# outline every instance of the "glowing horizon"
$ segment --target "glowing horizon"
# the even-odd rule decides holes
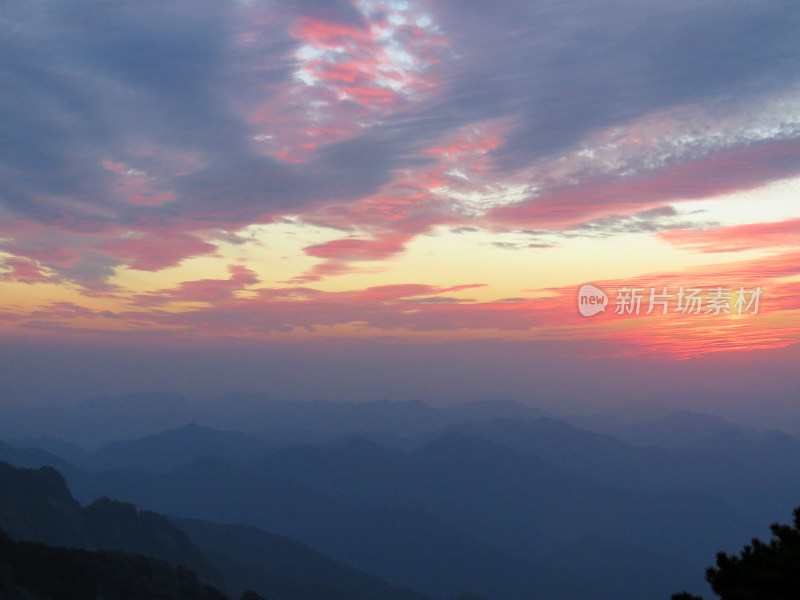
[[[6,51],[31,57],[8,74],[12,116],[7,123],[0,211],[0,332],[9,339],[37,338],[147,340],[304,343],[341,338],[441,343],[482,340],[569,343],[569,354],[602,340],[606,355],[654,355],[671,360],[728,352],[787,348],[800,340],[800,105],[796,24],[800,11],[776,5],[686,7],[563,5],[549,13],[516,1],[467,13],[448,2],[359,0],[318,6],[301,3],[237,2],[195,9],[180,0],[156,7],[72,8],[59,14],[18,2],[3,23]],[[714,315],[624,316],[610,310],[594,319],[579,316],[576,290],[588,282],[612,291],[627,285],[763,288],[760,312],[735,319]],[[694,45],[683,43],[687,31],[695,32]],[[49,63],[50,47],[62,52]],[[583,40],[591,30],[596,48]]]

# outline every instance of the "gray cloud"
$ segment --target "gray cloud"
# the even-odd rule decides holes
[[[651,111],[687,102],[768,94],[798,82],[800,6],[791,2],[604,2],[578,1],[557,2],[501,2],[471,4],[468,10],[462,2],[437,3],[439,17],[461,42],[459,62],[446,65],[452,91],[436,111],[445,122],[455,114],[516,117],[518,125],[508,140],[495,154],[503,165],[519,167],[539,157],[563,151],[593,131],[627,121]]]
[[[800,5],[789,1],[729,2],[521,2],[438,2],[431,5],[434,18],[449,41],[444,59],[429,68],[436,87],[428,100],[386,114],[348,139],[322,146],[306,164],[291,164],[257,153],[242,109],[264,103],[292,82],[294,41],[288,30],[301,15],[364,30],[365,18],[351,3],[308,0],[252,4],[271,16],[269,24],[255,26],[255,43],[236,43],[243,22],[236,15],[242,4],[212,0],[139,1],[135,2],[6,0],[0,27],[0,208],[3,218],[45,226],[63,233],[93,231],[111,236],[123,228],[154,233],[154,240],[199,230],[230,230],[323,201],[347,201],[369,195],[391,180],[396,170],[425,164],[419,153],[454,127],[505,116],[513,126],[504,143],[493,152],[497,167],[515,168],[558,155],[593,132],[660,109],[712,99],[724,108],[727,99],[773,95],[800,80]],[[130,204],[115,192],[120,175],[102,166],[107,159],[147,174],[175,198],[161,205]],[[75,244],[80,258],[70,266],[51,264],[63,276],[97,286],[121,259],[97,257],[103,246],[84,239]],[[658,226],[640,216],[630,222],[584,224],[582,234]],[[172,160],[195,160],[195,166],[184,173]]]

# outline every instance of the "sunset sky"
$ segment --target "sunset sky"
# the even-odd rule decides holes
[[[0,9],[0,366],[7,404],[164,387],[196,395],[234,390],[266,391],[290,398],[444,399],[508,396],[585,397],[596,385],[605,399],[694,387],[779,397],[795,387],[800,325],[800,4],[793,0],[537,1],[138,0],[134,2],[7,0]],[[731,290],[730,301],[719,311],[684,312],[676,308],[679,289]],[[610,297],[605,312],[587,318],[578,312],[578,288],[592,283]],[[641,314],[616,312],[617,289],[642,288]],[[758,309],[736,311],[736,290],[761,290]],[[659,307],[646,316],[651,288],[673,294],[665,315]]]

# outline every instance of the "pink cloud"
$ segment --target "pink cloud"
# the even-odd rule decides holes
[[[133,303],[138,306],[154,306],[166,304],[172,302],[200,302],[209,303],[230,300],[235,297],[235,293],[259,282],[257,275],[249,269],[240,265],[229,265],[230,278],[222,280],[209,279],[184,282],[175,288],[134,296]]]
[[[591,219],[610,215],[629,214],[671,202],[701,199],[732,192],[753,189],[772,181],[790,177],[800,173],[800,139],[765,142],[645,173],[612,179],[598,179],[586,181],[572,186],[552,189],[519,204],[495,209],[489,216],[496,222],[511,225],[562,228],[576,225]]]
[[[171,192],[158,189],[165,184],[160,177],[150,176],[123,163],[105,159],[101,163],[104,168],[116,174],[113,186],[113,193],[120,202],[146,206],[155,206],[164,204],[175,200],[175,195]],[[196,160],[192,161],[179,156],[171,158],[170,162],[176,165],[182,163],[196,164]]]
[[[742,323],[730,324],[710,323],[681,326],[673,325],[620,332],[614,338],[629,343],[638,354],[643,352],[668,356],[674,359],[687,359],[720,352],[738,352],[788,347],[800,341],[800,328],[776,328],[762,322],[752,321]]]
[[[351,45],[368,43],[373,41],[373,37],[369,30],[332,22],[325,21],[321,19],[301,18],[291,31],[294,37],[303,39],[321,47],[330,48],[337,48]]]
[[[361,269],[347,263],[335,261],[327,261],[319,263],[313,267],[307,272],[292,278],[288,283],[297,284],[303,284],[318,281],[325,277],[334,276],[357,272],[361,272]]]
[[[553,310],[561,300],[551,298],[502,300],[484,303],[447,296],[454,292],[479,286],[475,284],[445,288],[420,284],[399,284],[338,292],[326,292],[304,287],[258,289],[256,297],[246,299],[230,296],[225,299],[216,298],[213,304],[179,312],[147,311],[125,313],[125,319],[139,324],[206,336],[225,334],[248,337],[303,328],[312,331],[318,327],[341,325],[368,326],[376,329],[427,332],[449,332],[474,329],[507,330],[523,330],[553,322]],[[186,298],[189,291],[194,291],[194,286],[183,285],[172,291],[166,290],[158,294],[163,298]],[[205,290],[209,283],[200,286]]]
[[[397,97],[396,93],[390,90],[367,86],[350,86],[348,87],[342,87],[341,90],[347,97],[352,98],[356,101],[363,104],[389,104],[395,102]]]
[[[409,236],[392,235],[381,238],[373,239],[345,238],[306,247],[304,250],[308,255],[320,258],[335,259],[347,261],[358,260],[379,260],[400,252],[404,249],[405,243],[409,240]]]
[[[446,41],[436,27],[420,28],[402,22],[418,18],[415,7],[392,6],[374,13],[361,6],[362,25],[358,26],[318,18],[302,17],[288,30],[300,46],[291,58],[297,69],[293,80],[273,90],[270,99],[259,105],[245,108],[247,119],[258,130],[256,150],[287,162],[301,163],[309,161],[319,148],[360,135],[365,129],[392,114],[405,109],[426,98],[434,87],[434,82],[426,70],[440,59]],[[388,19],[389,12],[400,18]]]
[[[436,188],[447,185],[455,189],[472,189],[493,185],[492,173],[488,173],[489,152],[500,145],[505,124],[499,122],[488,122],[451,132],[424,153],[436,158],[434,162],[396,174],[396,178],[373,195],[347,204],[338,203],[323,205],[302,215],[304,221],[320,226],[359,231],[358,235],[309,246],[304,249],[308,255],[340,263],[383,260],[403,252],[407,244],[415,237],[429,232],[438,225],[464,224],[469,220],[446,194],[439,195]],[[311,272],[298,277],[294,281],[312,281],[326,275],[352,272],[353,268],[315,266]],[[452,170],[470,170],[477,165],[481,166],[480,179],[464,184],[463,179]]]
[[[24,283],[33,283],[50,279],[50,276],[34,261],[22,258],[8,258],[3,262],[3,266],[11,270],[4,273],[0,274],[0,280],[5,280],[18,281]]]
[[[700,252],[711,253],[794,246],[800,246],[800,218],[777,222],[748,224],[704,230],[675,230],[660,232],[659,237],[676,246],[688,248]]]
[[[43,318],[51,320],[56,319],[67,320],[77,318],[81,318],[96,319],[100,318],[107,319],[118,319],[119,316],[109,311],[101,310],[93,310],[76,304],[71,302],[62,301],[50,302],[46,309],[34,311],[29,315],[35,319],[39,319]]]
[[[75,264],[80,258],[80,246],[84,244],[84,236],[80,235],[76,236],[63,234],[56,228],[45,229],[44,236],[41,231],[37,232],[32,231],[27,236],[25,230],[21,231],[9,241],[2,244],[3,251],[23,259],[43,265],[50,265],[60,267],[69,267]],[[77,237],[82,241],[72,244],[67,241]]]
[[[702,265],[671,272],[656,272],[629,279],[592,282],[609,295],[610,303],[605,312],[587,319],[559,310],[561,325],[591,327],[611,343],[621,342],[625,353],[654,353],[682,359],[721,351],[739,351],[783,347],[800,342],[800,326],[793,326],[784,321],[796,322],[800,311],[799,295],[800,284],[784,282],[785,278],[800,274],[800,252],[788,252],[762,258],[715,265]],[[725,315],[708,314],[707,296],[717,287],[730,290],[735,295],[741,287],[747,293],[760,287],[762,292],[757,313],[744,311],[741,319],[731,320]],[[643,288],[640,316],[616,314],[615,296],[622,286]],[[685,314],[675,311],[675,296],[680,288],[700,288],[704,299],[700,314]],[[651,286],[660,294],[665,286],[673,298],[667,315],[663,315],[659,306],[647,316]],[[555,291],[567,306],[576,303],[578,286],[569,286]],[[625,323],[624,329],[614,326]]]
[[[783,347],[800,341],[800,327],[791,325],[799,310],[800,282],[786,282],[786,277],[800,273],[798,251],[749,261],[695,267],[681,272],[657,272],[626,280],[598,281],[594,283],[609,293],[612,303],[605,313],[586,319],[577,312],[577,286],[537,291],[537,296],[480,301],[454,294],[481,286],[474,283],[450,287],[406,283],[332,292],[301,286],[281,288],[258,288],[255,274],[243,266],[231,265],[229,278],[185,282],[176,287],[134,297],[131,309],[119,315],[127,330],[160,331],[169,336],[197,338],[220,337],[247,339],[303,329],[310,331],[329,326],[346,326],[412,334],[426,332],[447,340],[458,331],[501,339],[507,335],[530,332],[531,339],[565,340],[584,339],[589,335],[598,340],[600,352],[630,354],[652,353],[676,359],[717,352]],[[668,287],[673,293],[679,286],[764,288],[759,311],[734,321],[724,315],[687,315],[672,311],[664,316],[658,310],[649,316],[615,314],[613,301],[616,292],[621,286]],[[80,317],[114,316],[64,303],[55,303],[31,316],[38,327],[55,325]],[[190,302],[202,304],[170,313],[158,308],[170,302]],[[247,298],[236,292],[247,289]]]
[[[191,234],[179,234],[164,236],[153,234],[143,234],[135,238],[109,241],[104,244],[103,250],[132,269],[147,271],[156,271],[177,265],[187,258],[209,254],[216,250],[216,246]]]

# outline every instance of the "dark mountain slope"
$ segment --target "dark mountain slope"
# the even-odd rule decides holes
[[[424,600],[425,596],[409,590],[390,587],[380,579],[337,562],[299,542],[250,527],[234,525],[219,525],[203,521],[176,519],[175,524],[188,534],[194,543],[221,566],[231,591],[237,594],[247,589],[272,589],[280,595],[284,594],[300,599],[326,598],[333,599],[357,598],[361,600]]]
[[[110,550],[156,558],[198,573],[201,579],[237,596],[251,588],[267,597],[288,600],[345,600],[349,598],[368,600],[427,600],[422,594],[389,585],[380,579],[335,561],[294,540],[250,528],[217,525],[195,521],[184,521],[179,528],[163,516],[146,510],[138,511],[134,505],[102,498],[82,509],[72,497],[61,474],[52,468],[44,467],[37,470],[19,469],[0,462],[0,528],[6,528],[15,538],[89,550]],[[191,531],[191,537],[184,531],[183,524]]]
[[[63,476],[53,468],[45,467],[36,470],[18,469],[0,461],[0,527],[14,538],[41,542],[46,544],[66,546],[91,547],[93,543],[85,525],[81,507],[70,494]]]
[[[138,511],[135,506],[103,498],[84,508],[73,498],[62,475],[53,468],[45,467],[35,470],[16,468],[0,461],[0,527],[15,539],[39,542],[52,545],[93,550],[112,550],[145,555],[189,568],[196,572],[205,580],[220,585],[221,580],[216,570],[191,543],[185,534],[160,515],[147,511]]]
[[[200,583],[191,571],[149,558],[116,552],[96,552],[52,546],[31,542],[16,542],[0,530],[0,597],[4,600],[84,600],[98,598],[109,600],[212,600],[228,600],[224,594],[211,586]],[[251,595],[248,600],[258,598]]]

